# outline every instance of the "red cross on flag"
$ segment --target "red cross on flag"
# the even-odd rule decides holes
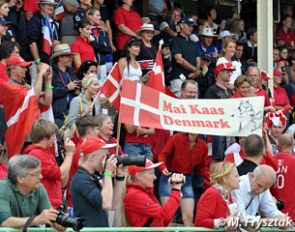
[[[157,54],[153,68],[150,73],[147,85],[152,88],[164,93],[165,93],[165,89],[166,89],[164,81],[164,72],[162,56],[160,48],[159,47]]]
[[[120,105],[120,94],[122,83],[122,77],[119,68],[118,63],[115,63],[115,64],[110,72],[107,77],[105,81],[100,90],[100,93],[104,94],[109,100],[116,109],[118,111],[119,111]]]
[[[160,120],[159,102],[160,92],[157,91],[151,88],[147,88],[147,87],[141,84],[128,80],[124,80],[124,84],[122,89],[121,102],[119,117],[119,121],[126,124],[135,125],[143,127],[151,127],[156,128],[163,129],[161,125]]]
[[[119,117],[121,123],[143,127],[148,127],[160,129],[171,130],[182,132],[195,133],[213,135],[236,136],[246,136],[252,133],[262,135],[262,126],[264,99],[263,97],[256,97],[229,99],[195,99],[189,100],[175,99],[165,94],[144,85],[128,80],[124,80],[121,95],[121,103]]]
[[[7,130],[5,134],[5,139],[9,158],[15,155],[20,153],[24,144],[26,135],[30,134],[33,123],[38,119],[39,115],[38,102],[33,88],[28,88],[22,85],[14,83],[0,83],[0,92],[3,99],[3,103],[5,110],[5,115],[7,126]]]

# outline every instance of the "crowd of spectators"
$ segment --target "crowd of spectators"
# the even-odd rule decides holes
[[[112,7],[112,1],[98,0],[0,0],[0,180],[0,226],[17,228],[47,224],[61,231],[65,230],[64,225],[57,221],[59,206],[63,205],[64,210],[71,218],[82,218],[85,227],[133,226],[144,227],[170,226],[173,221],[188,227],[194,226],[232,230],[238,229],[231,222],[237,218],[241,226],[248,226],[247,221],[267,223],[278,219],[280,228],[286,229],[293,227],[295,204],[291,194],[295,192],[293,181],[294,152],[295,92],[295,52],[294,17],[285,11],[274,34],[273,62],[273,73],[269,74],[257,67],[257,28],[241,14],[233,13],[231,17],[221,18],[223,14],[219,5],[211,5],[202,10],[202,14],[188,13],[179,1],[148,0],[149,13],[143,17],[133,6],[134,0],[120,0]],[[166,86],[174,97],[182,100],[191,99],[226,99],[264,96],[264,119],[261,126],[263,135],[250,134],[246,137],[234,137],[198,134],[197,128],[194,134],[117,124],[118,113],[104,94],[96,95],[117,61],[119,75],[123,78],[146,85],[159,49],[162,54]],[[127,157],[138,158],[145,156],[147,161],[141,167],[134,165],[124,166],[115,155],[123,159]],[[272,92],[268,87],[270,80],[274,87]],[[48,111],[53,114],[49,118],[44,114]],[[122,134],[118,143],[115,134]],[[283,209],[277,206],[283,201]],[[8,154],[9,161],[4,162]]]

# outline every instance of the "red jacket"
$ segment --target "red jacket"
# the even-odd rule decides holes
[[[24,151],[25,154],[29,154],[39,159],[41,163],[41,172],[43,177],[41,181],[45,188],[47,192],[50,201],[54,209],[55,208],[56,208],[62,204],[62,195],[61,174],[60,169],[58,166],[57,162],[56,162],[54,154],[52,153],[48,150],[40,146],[36,145],[32,145],[28,146]]]
[[[208,188],[202,195],[198,203],[196,213],[195,222],[195,226],[200,227],[214,228],[214,219],[225,218],[230,215],[229,210],[227,204],[220,194],[218,190],[214,187],[213,186],[209,188]]]
[[[210,173],[207,162],[208,148],[207,144],[201,139],[197,137],[196,143],[192,151],[190,151],[190,146],[188,138],[186,134],[182,133],[177,133],[169,138],[165,146],[161,152],[158,157],[158,162],[164,162],[159,168],[161,172],[165,168],[173,172],[181,173],[186,174],[191,174],[196,166],[200,174],[204,177],[205,181],[205,186],[209,187],[210,185],[209,176],[210,178]]]
[[[180,205],[180,191],[174,190],[171,191],[170,196],[167,202],[162,207],[153,193],[153,189],[146,189],[139,185],[131,184],[126,185],[127,190],[126,194],[124,198],[125,212],[127,220],[130,226],[135,227],[141,227],[145,225],[149,218],[153,218],[150,227],[164,227],[169,225],[175,213]]]

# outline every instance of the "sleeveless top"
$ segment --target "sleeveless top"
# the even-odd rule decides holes
[[[124,79],[128,79],[128,80],[140,82],[140,79],[142,75],[142,71],[138,63],[139,62],[136,62],[137,66],[136,70],[130,63],[129,63],[125,68],[123,72],[123,75],[122,75]],[[129,66],[129,70],[128,68]]]

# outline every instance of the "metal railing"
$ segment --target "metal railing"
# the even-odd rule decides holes
[[[163,231],[178,232],[193,231],[191,232],[200,231],[208,231],[212,232],[219,231],[226,231],[223,229],[215,229],[199,227],[107,227],[109,228],[104,227],[86,228],[86,227],[79,231],[84,232],[132,232],[136,232]],[[55,232],[55,228],[28,228],[28,232]],[[269,227],[263,227],[259,230],[262,232],[270,232],[285,231],[287,230],[281,230],[277,228]],[[0,232],[22,232],[22,229],[8,228],[0,228]],[[73,232],[72,228],[68,228],[65,232]],[[291,229],[287,231],[289,231],[295,231],[295,229]]]

